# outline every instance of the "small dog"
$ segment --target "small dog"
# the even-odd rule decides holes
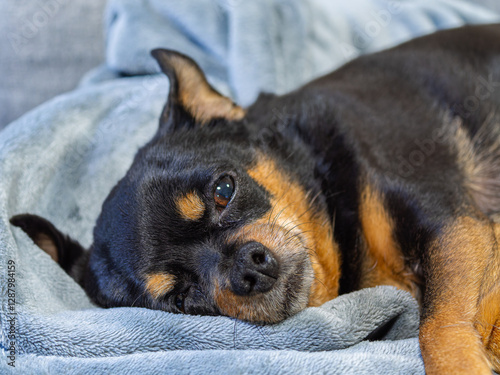
[[[186,314],[224,315],[257,323],[276,323],[309,306],[317,306],[343,293],[378,285],[392,285],[410,292],[421,304],[420,345],[427,373],[489,374],[492,368],[500,371],[500,224],[500,79],[500,25],[467,26],[419,38],[383,52],[363,56],[285,96],[262,94],[251,107],[243,109],[213,89],[196,63],[178,52],[158,49],[151,52],[172,84],[156,136],[138,152],[131,168],[106,198],[94,230],[94,243],[87,251],[43,218],[26,214],[13,217],[10,223],[21,228],[86,290],[91,299],[101,307],[139,306]]]

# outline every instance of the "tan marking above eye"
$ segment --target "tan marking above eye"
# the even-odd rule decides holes
[[[152,297],[156,299],[170,292],[174,288],[175,282],[175,276],[171,274],[165,273],[154,273],[146,276],[146,289]]]
[[[176,203],[177,209],[181,217],[184,219],[192,221],[200,219],[204,215],[205,209],[205,205],[204,203],[198,194],[194,192],[190,192],[178,199]]]

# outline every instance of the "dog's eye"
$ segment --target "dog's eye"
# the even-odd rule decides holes
[[[180,312],[185,313],[185,308],[184,304],[185,298],[185,294],[183,293],[179,294],[178,293],[175,297],[174,302],[177,308]]]
[[[234,181],[231,177],[226,175],[217,182],[214,194],[214,199],[218,209],[224,209],[229,203],[234,192]]]

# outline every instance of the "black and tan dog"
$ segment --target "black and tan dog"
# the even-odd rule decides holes
[[[214,91],[195,62],[180,53],[159,49],[152,52],[171,82],[168,101],[161,115],[159,131],[138,153],[129,171],[107,197],[94,230],[94,243],[89,251],[59,232],[50,222],[32,215],[18,215],[11,219],[83,286],[90,297],[100,306],[140,306],[188,314],[220,314],[258,323],[275,323],[309,306],[317,306],[341,294],[376,285],[392,285],[411,292],[422,305],[420,342],[427,373],[484,374],[500,369],[500,254],[497,241],[500,235],[500,104],[500,25],[463,27],[420,38],[380,53],[363,56],[285,96],[263,94],[246,110]]]

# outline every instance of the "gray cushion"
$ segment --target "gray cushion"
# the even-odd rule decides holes
[[[63,92],[73,89],[85,72],[104,61],[104,42],[102,21],[105,1],[101,0],[1,0],[0,5],[0,128],[39,104]]]

